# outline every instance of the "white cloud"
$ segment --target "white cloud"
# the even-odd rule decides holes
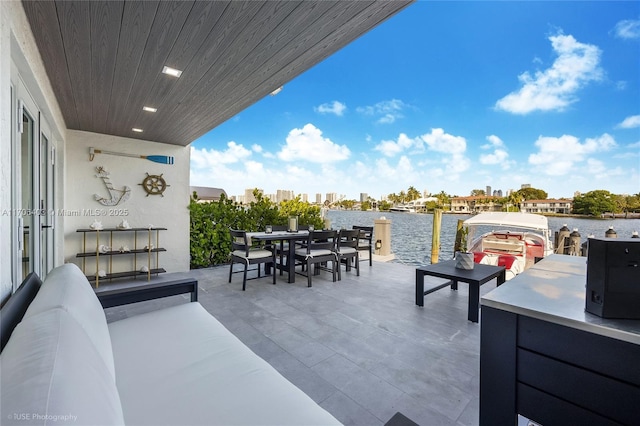
[[[481,154],[479,159],[481,164],[486,165],[501,165],[503,169],[507,169],[510,167],[510,163],[508,160],[509,155],[505,149],[504,142],[500,138],[495,135],[491,135],[486,137],[489,142],[489,144],[484,145],[480,148],[485,149],[493,149],[493,152],[490,154]]]
[[[505,146],[504,143],[498,136],[494,135],[491,135],[486,137],[486,138],[489,143],[482,146],[480,147],[483,149],[502,148]]]
[[[263,150],[262,146],[258,145],[259,144],[255,144],[251,146],[252,151],[253,151],[257,153],[262,153],[263,151]]]
[[[564,135],[558,138],[540,136],[534,145],[539,149],[538,153],[530,154],[528,159],[529,163],[535,166],[544,174],[555,176],[560,176],[567,175],[573,172],[578,172],[574,166],[585,161],[588,155],[609,150],[616,146],[616,142],[610,135],[606,133],[597,138],[587,138],[584,143],[580,143],[580,141],[577,137],[569,135]]]
[[[519,90],[511,93],[496,102],[495,108],[516,114],[527,114],[536,110],[547,111],[561,111],[571,104],[577,101],[576,92],[590,81],[598,81],[602,79],[603,72],[599,65],[600,61],[601,50],[596,46],[578,42],[573,36],[559,34],[548,38],[552,44],[553,49],[558,56],[551,67],[543,71],[538,71],[532,76],[529,72],[525,72],[518,77],[523,85]]]
[[[620,91],[624,91],[627,88],[628,84],[626,81],[621,81],[623,80],[616,82],[615,85],[616,90]]]
[[[219,166],[221,164],[228,164],[242,161],[251,155],[251,151],[245,148],[244,146],[233,141],[227,142],[227,149],[223,151],[219,151],[212,149],[198,149],[194,147],[191,147],[191,165],[197,169]]]
[[[420,139],[427,145],[429,150],[449,154],[456,155],[464,153],[466,150],[466,138],[459,136],[455,136],[445,133],[443,129],[439,128],[431,129],[431,133],[420,136]]]
[[[284,161],[304,160],[314,163],[329,163],[346,159],[350,157],[350,151],[346,145],[338,145],[329,139],[322,136],[322,131],[310,123],[305,125],[302,129],[295,128],[290,131],[286,139],[286,144],[278,154],[279,158]]]
[[[337,116],[343,116],[347,108],[345,104],[338,101],[333,101],[333,102],[321,104],[313,110],[322,114],[334,114]]]
[[[408,106],[402,101],[397,99],[393,99],[388,101],[383,101],[371,106],[358,107],[356,111],[365,115],[374,116],[379,117],[376,123],[383,124],[390,124],[403,117],[402,110]]]
[[[640,127],[640,115],[633,115],[635,116],[631,116],[627,117],[620,123],[615,127],[620,128],[628,129]]]
[[[435,159],[441,166],[443,170],[435,170],[429,173],[431,174],[435,173],[442,176],[445,180],[454,181],[459,179],[461,173],[469,169],[471,164],[470,160],[464,156],[466,149],[466,139],[460,136],[456,136],[445,133],[443,129],[439,128],[433,128],[430,133],[420,136],[420,138],[426,145],[428,150],[443,154],[445,154],[440,158]]]
[[[640,39],[640,19],[638,20],[623,20],[618,22],[614,28],[614,32],[615,36],[625,39]]]
[[[410,138],[405,134],[401,133],[396,141],[390,140],[385,140],[378,144],[374,149],[381,152],[385,156],[391,157],[416,145],[416,143],[420,143],[420,142]]]

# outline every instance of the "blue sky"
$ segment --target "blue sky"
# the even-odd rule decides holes
[[[309,194],[335,192],[356,200],[363,191],[376,199],[412,187],[434,193],[444,191],[452,195],[468,195],[472,189],[519,189],[524,182],[548,192],[550,197],[572,197],[575,191],[605,189],[618,194],[640,193],[640,2],[578,2],[421,2],[415,3],[290,82],[276,96],[268,96],[192,143],[191,160],[191,185],[220,187],[230,195],[244,194],[245,188],[258,187],[271,194],[280,189]]]

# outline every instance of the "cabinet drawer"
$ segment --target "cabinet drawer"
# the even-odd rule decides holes
[[[639,386],[640,380],[640,346],[595,334],[519,315],[518,326],[518,346],[563,361]]]
[[[517,349],[517,381],[578,406],[624,424],[631,424],[636,423],[640,417],[640,387],[616,380],[606,376],[525,350]]]
[[[590,411],[574,405],[526,385],[519,383],[517,386],[517,412],[525,417],[545,426],[589,425],[607,426],[612,425],[619,425],[621,424],[601,416]]]

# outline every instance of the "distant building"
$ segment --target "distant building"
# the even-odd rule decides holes
[[[500,198],[491,196],[468,196],[466,197],[455,197],[451,198],[451,211],[458,213],[472,213],[502,211],[504,206],[499,202]]]
[[[249,204],[256,201],[256,199],[252,192],[256,189],[257,189],[260,194],[264,194],[264,190],[262,189],[255,188],[251,188],[249,189],[245,189],[244,199],[243,203],[245,204]]]
[[[223,193],[227,197],[227,193],[224,190],[220,188],[207,187],[193,186],[190,187],[191,194],[196,193],[198,198],[198,202],[218,201]]]
[[[521,189],[526,189],[531,188],[531,184],[521,184]]]
[[[322,194],[320,193],[316,193],[316,204],[321,205],[323,202],[322,198]]]
[[[303,193],[302,195],[301,193],[301,201],[304,202],[308,202],[308,195],[307,193]]]
[[[281,203],[279,202],[293,200],[295,197],[294,191],[290,190],[284,190],[278,189],[280,190],[277,190],[276,198],[276,202]]]
[[[360,201],[361,203],[367,201],[368,197],[368,194],[366,193],[360,193]]]
[[[492,190],[491,186],[487,185],[489,186],[486,186],[486,190],[485,193],[487,196],[491,196],[492,195],[492,191],[490,190]]]
[[[326,201],[330,202],[328,203],[333,203],[338,200],[337,193],[333,192],[335,193],[327,193],[326,196]]]
[[[531,213],[544,213],[567,214],[571,213],[572,209],[572,200],[566,199],[547,199],[543,200],[528,200],[522,202],[520,208],[522,212]]]

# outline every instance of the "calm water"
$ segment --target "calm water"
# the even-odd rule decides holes
[[[419,214],[383,212],[342,211],[332,210],[326,213],[334,229],[349,228],[353,225],[373,226],[374,220],[384,216],[391,221],[391,248],[396,257],[396,262],[416,265],[429,264],[431,257],[432,222],[433,214]],[[633,231],[640,231],[640,219],[600,219],[562,218],[548,217],[553,242],[553,233],[557,231],[565,224],[572,230],[576,227],[581,235],[584,242],[591,233],[597,237],[603,237],[611,225],[617,232],[619,237],[630,237]],[[443,214],[441,228],[439,259],[443,260],[452,258],[457,221],[466,219],[471,216],[452,214]]]

